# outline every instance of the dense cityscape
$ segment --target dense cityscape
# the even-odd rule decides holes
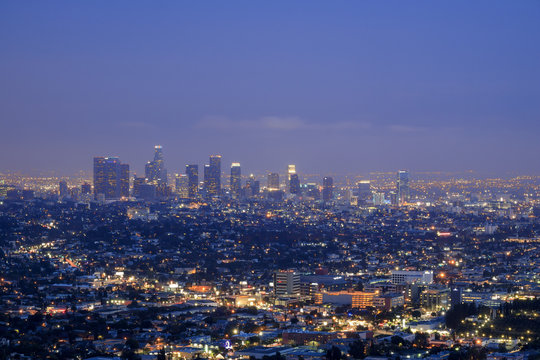
[[[283,170],[257,176],[243,174],[240,162],[231,163],[230,172],[222,171],[221,156],[212,155],[207,165],[187,164],[184,173],[168,174],[163,147],[155,145],[153,159],[146,163],[144,177],[131,174],[129,165],[114,157],[94,157],[92,180],[81,177],[29,177],[3,173],[0,188],[0,308],[0,357],[7,359],[99,359],[119,357],[123,359],[256,359],[275,360],[404,359],[455,360],[459,359],[520,360],[540,357],[540,177],[525,176],[505,179],[419,178],[405,170],[355,180],[325,176],[308,180],[291,164]]]
[[[2,0],[0,12],[0,360],[540,360],[540,0],[365,1],[142,0],[86,1]]]

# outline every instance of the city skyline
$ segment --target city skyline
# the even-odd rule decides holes
[[[273,172],[285,177],[284,181],[290,181],[291,174],[309,177],[330,175],[347,178],[352,177],[365,177],[392,174],[404,170],[411,173],[410,169],[401,167],[384,169],[382,168],[356,172],[352,169],[341,172],[334,172],[323,169],[312,171],[305,169],[300,163],[301,173],[297,174],[294,165],[284,163],[277,168],[267,168],[261,167],[251,168],[242,174],[242,178],[247,178],[252,175],[259,177],[265,177]],[[495,177],[507,178],[515,176],[539,176],[531,173],[515,171],[509,171],[481,173],[474,169],[458,170],[453,171],[448,169],[436,170],[423,169],[412,172],[424,178],[457,177],[484,179]],[[200,177],[202,182],[204,178],[204,168],[209,158],[219,157],[226,167],[219,170],[223,181],[230,175],[228,167],[241,164],[245,170],[244,162],[237,159],[230,159],[220,154],[206,156],[198,162],[187,162],[183,164],[173,164],[170,169],[167,165],[162,174],[165,183],[174,179],[175,175],[187,174],[186,166],[200,166]],[[92,177],[93,167],[91,160],[87,169],[80,169],[72,173],[68,173],[60,169],[36,170],[26,172],[12,169],[0,170],[0,175],[33,176],[39,177],[78,178]],[[129,167],[131,176],[153,179],[155,175],[149,174],[149,168],[156,162],[154,153],[154,161],[148,161],[144,159],[131,163],[122,159]],[[92,156],[92,158],[104,158],[121,159],[119,155],[101,154]],[[165,158],[162,145],[153,145],[154,151],[159,148],[162,164]],[[291,167],[295,170],[291,173]],[[228,180],[224,182],[228,184]]]
[[[279,4],[211,3],[215,11],[209,14],[205,5],[168,3],[146,8],[142,3],[35,3],[30,7],[14,2],[0,4],[1,44],[5,55],[0,60],[0,114],[5,136],[0,145],[0,171],[38,172],[55,170],[67,174],[92,169],[85,159],[102,154],[114,154],[133,166],[138,174],[147,148],[158,143],[168,149],[169,164],[203,163],[208,153],[224,153],[224,163],[239,161],[254,171],[277,169],[288,163],[301,164],[305,172],[358,173],[406,168],[412,171],[475,171],[481,174],[518,173],[536,175],[540,173],[538,134],[540,130],[538,96],[540,92],[539,49],[535,44],[540,28],[537,18],[540,8],[537,2],[457,2],[450,4],[433,3],[401,4],[357,3],[338,6],[329,3],[287,4],[287,12]]]
[[[540,0],[414,1],[174,1],[145,2],[137,0],[47,1],[0,1],[0,239],[0,359],[171,360],[540,360],[540,33]]]

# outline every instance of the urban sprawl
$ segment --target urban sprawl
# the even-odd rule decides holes
[[[540,359],[540,177],[525,176],[500,179],[421,177],[404,170],[352,180],[328,176],[307,179],[291,164],[284,171],[255,176],[242,174],[240,163],[232,163],[229,174],[222,171],[220,155],[211,156],[207,165],[187,164],[183,174],[167,174],[162,146],[155,146],[153,160],[146,164],[144,177],[137,177],[117,157],[94,157],[92,179],[25,176],[9,173],[0,176],[0,359],[179,359],[340,360],[344,359],[511,360]]]

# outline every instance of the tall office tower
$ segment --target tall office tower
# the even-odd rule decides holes
[[[121,197],[126,195],[125,190],[125,185],[127,182],[127,188],[129,193],[129,165],[121,163],[117,157],[94,157],[94,193],[96,198],[101,194],[106,199],[118,199]]]
[[[144,184],[145,186],[146,182],[144,177],[137,177],[136,174],[133,178],[133,196],[137,198],[140,198],[141,196],[141,190]]]
[[[212,178],[212,170],[210,165],[206,164],[204,165],[203,174],[203,191],[204,189],[203,195],[205,198],[212,197],[211,190],[212,184],[211,186]]]
[[[167,195],[167,188],[168,182],[167,175],[167,171],[164,164],[164,158],[162,146],[156,145],[154,148],[154,160],[148,162],[145,167],[145,174],[148,184],[155,185],[156,189],[157,195],[162,197]]]
[[[123,197],[128,198],[129,196],[130,186],[129,165],[127,164],[120,164],[119,186],[120,196]]]
[[[323,182],[322,197],[323,201],[331,201],[333,198],[333,178],[331,177],[325,177],[323,178]]]
[[[319,186],[315,183],[307,183],[304,188],[305,188],[304,194],[308,197],[312,198],[314,200],[320,200],[320,193]]]
[[[268,179],[267,186],[268,190],[279,190],[280,186],[279,185],[279,174],[277,173],[269,173],[268,175]]]
[[[398,205],[398,194],[396,192],[392,191],[389,194],[389,198],[391,206],[392,205]]]
[[[68,186],[67,185],[66,181],[63,180],[59,182],[59,196],[60,198],[64,198],[68,196],[69,194]]]
[[[280,270],[274,274],[274,291],[276,296],[283,295],[299,295],[301,286],[300,281],[300,274],[292,270]]]
[[[249,197],[258,195],[260,191],[260,183],[257,179],[256,181],[255,178],[253,174],[251,174],[246,184],[246,197]]]
[[[287,169],[289,170],[287,171],[289,175],[295,174],[296,172],[296,166],[293,164],[289,164],[291,165],[288,165]]]
[[[231,167],[230,180],[230,187],[231,195],[236,198],[240,197],[242,187],[241,180],[241,168],[240,163],[232,163]]]
[[[289,191],[291,194],[295,194],[299,195],[301,191],[300,182],[298,174],[292,174],[290,175],[289,186]]]
[[[219,196],[221,192],[221,155],[211,155],[209,161],[209,165],[205,165],[204,172],[204,187],[206,196],[209,197]]]
[[[198,193],[198,187],[199,183],[198,174],[198,165],[196,164],[192,164],[190,165],[186,165],[186,174],[188,178],[188,197],[191,199],[197,197]]]
[[[212,169],[213,176],[215,184],[215,195],[218,196],[221,194],[221,155],[211,155],[209,161],[210,165]]]
[[[285,180],[285,183],[286,191],[290,193],[294,193],[291,190],[291,179],[292,175],[296,174],[296,166],[293,164],[291,164],[287,166],[287,176]]]
[[[81,185],[81,194],[84,195],[91,194],[92,188],[91,190],[91,185],[85,182],[85,183]]]
[[[188,175],[180,174],[176,174],[175,177],[175,191],[178,197],[183,198],[188,198],[189,194],[189,179]]]
[[[408,171],[402,170],[400,170],[397,174],[397,198],[399,205],[406,203],[410,200],[409,174]]]
[[[371,184],[369,180],[362,180],[357,183],[357,194],[359,203],[364,204],[372,200],[372,193]]]

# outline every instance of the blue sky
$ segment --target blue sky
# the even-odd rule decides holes
[[[282,171],[288,163],[296,163],[300,172],[364,172],[405,168],[415,171],[461,171],[471,169],[484,174],[523,173],[540,175],[540,1],[178,1],[29,1],[4,1],[0,3],[0,123],[3,135],[0,144],[0,170],[40,171],[55,170],[65,173],[90,169],[93,155],[118,155],[140,173],[146,160],[151,160],[153,144],[163,144],[168,170],[178,173],[186,163],[205,163],[210,154],[221,153],[227,168],[233,160],[241,162],[246,171]]]

